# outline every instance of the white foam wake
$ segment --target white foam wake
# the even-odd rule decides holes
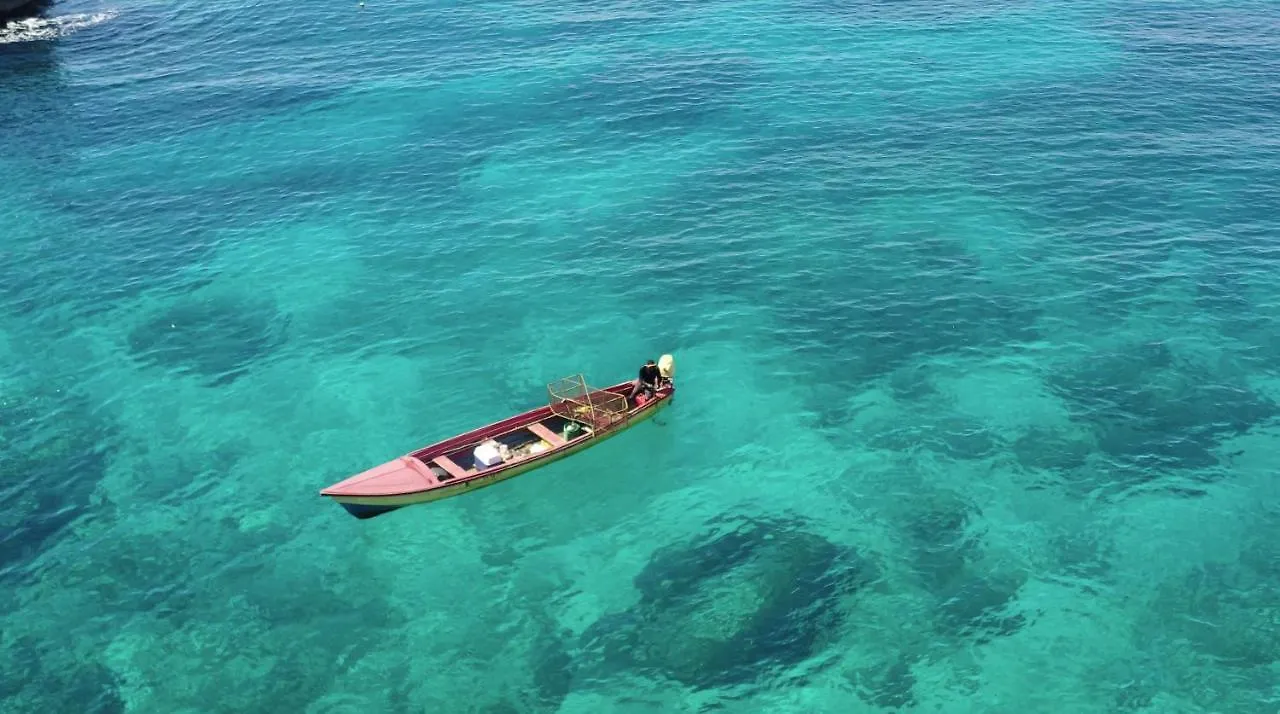
[[[0,44],[48,40],[64,37],[86,28],[92,27],[115,18],[119,14],[115,9],[102,12],[73,14],[48,18],[29,18],[10,21],[0,28]]]

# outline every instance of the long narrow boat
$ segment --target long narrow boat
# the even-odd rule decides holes
[[[653,416],[670,403],[674,395],[674,363],[670,355],[664,355],[658,364],[664,379],[652,399],[638,398],[636,404],[627,399],[634,382],[627,381],[601,389],[590,388],[581,374],[548,384],[548,404],[433,444],[333,484],[319,493],[334,500],[357,518],[368,519],[410,505],[435,501],[476,490],[528,472],[595,445]]]

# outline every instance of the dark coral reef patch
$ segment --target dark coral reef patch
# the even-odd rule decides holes
[[[585,651],[604,665],[604,674],[625,670],[650,677],[671,679],[696,689],[751,684],[767,674],[799,663],[821,652],[823,639],[838,630],[842,620],[841,599],[878,578],[876,566],[804,528],[802,521],[746,518],[719,524],[688,542],[671,545],[658,551],[634,581],[641,594],[639,605],[627,612],[605,615],[582,636]]]
[[[94,491],[105,472],[115,440],[115,431],[111,424],[94,415],[85,401],[53,387],[28,389],[12,389],[0,397],[0,496],[6,504],[3,521],[0,525],[0,579],[14,575],[64,529],[87,511]]]
[[[184,296],[172,304],[146,317],[129,332],[128,339],[129,349],[135,358],[146,364],[162,367],[183,374],[195,374],[215,385],[229,383],[244,375],[255,364],[269,356],[284,344],[289,320],[281,316],[270,302],[237,295],[215,295],[206,297]]]
[[[1199,469],[1218,464],[1213,452],[1220,440],[1280,414],[1278,405],[1246,388],[1242,380],[1231,374],[1217,373],[1177,360],[1166,344],[1153,343],[1129,350],[1099,355],[1076,368],[1053,376],[1049,384],[1064,397],[1082,420],[1094,424],[1099,448],[1118,463],[1150,469]]]

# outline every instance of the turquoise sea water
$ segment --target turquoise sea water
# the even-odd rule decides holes
[[[565,712],[1276,712],[1280,707],[1280,339],[1280,7],[1271,2],[698,1],[256,3],[65,0],[0,34],[0,701],[3,712]],[[596,385],[630,379],[643,359],[674,354],[680,395],[666,414],[579,456],[472,495],[359,522],[316,494],[321,487],[419,446],[541,403],[547,382],[581,371]]]

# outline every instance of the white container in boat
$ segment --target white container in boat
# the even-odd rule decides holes
[[[528,448],[531,455],[539,454],[550,450],[550,445],[544,441],[539,441]]]
[[[486,441],[477,446],[474,452],[475,461],[480,465],[487,467],[493,466],[502,462],[502,458],[497,443],[493,441]]]

